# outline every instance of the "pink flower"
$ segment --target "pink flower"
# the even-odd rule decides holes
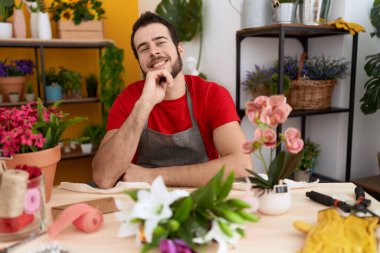
[[[294,138],[296,139],[288,140],[286,142],[286,147],[289,153],[296,154],[300,152],[303,148],[304,144],[303,140],[299,138]]]
[[[289,128],[285,131],[284,136],[286,140],[286,141],[290,141],[294,139],[300,138],[301,136],[301,134],[299,130],[295,128],[289,127],[291,128]]]
[[[284,104],[286,104],[286,97],[282,95],[274,95],[269,98],[268,103],[271,107],[276,107],[280,106]]]
[[[277,140],[276,141],[277,136],[276,132],[272,129],[268,128],[267,129],[263,129],[257,128],[254,133],[254,138],[259,142],[265,144],[263,145],[269,148],[272,148],[276,146]]]
[[[268,104],[270,98],[269,98],[266,96],[261,96],[257,97],[254,101],[254,102],[256,105],[261,107],[262,108],[266,107]]]
[[[261,145],[262,144],[256,141],[247,141],[242,144],[241,148],[243,152],[243,153],[248,154],[249,154],[256,151]]]

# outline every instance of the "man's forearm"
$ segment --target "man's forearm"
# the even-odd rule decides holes
[[[234,172],[236,178],[240,178],[248,176],[248,173],[244,170],[252,168],[251,160],[249,155],[241,154],[231,154],[214,160],[199,164],[178,166],[156,168],[154,169],[148,169],[134,166],[127,170],[124,180],[129,181],[147,181],[151,183],[154,179],[156,177],[160,175],[164,178],[165,183],[169,186],[188,187],[198,187],[206,184],[224,165],[225,169],[225,175],[227,175],[231,172]]]
[[[92,166],[93,168],[93,179],[98,186],[102,188],[110,188],[121,177],[128,167],[136,151],[143,128],[146,121],[152,108],[143,101],[139,100],[136,103],[130,115],[120,128],[116,132],[113,136],[106,140],[100,146],[93,160]]]

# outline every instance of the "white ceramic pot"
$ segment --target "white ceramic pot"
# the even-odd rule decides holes
[[[38,38],[38,16],[39,16],[38,12],[31,12],[30,19],[30,25],[31,37],[34,38]]]
[[[12,94],[9,94],[9,100],[11,103],[15,103],[19,102],[20,96],[20,94],[16,93],[18,94],[14,93],[10,93]]]
[[[38,15],[38,38],[41,39],[48,40],[52,39],[52,33],[50,21],[48,13],[39,12]]]
[[[13,24],[11,23],[4,22],[0,22],[0,39],[10,39],[12,38],[13,30]]]
[[[286,213],[291,207],[291,193],[288,187],[286,187],[288,191],[284,192],[276,192],[276,188],[272,189],[259,190],[257,195],[259,200],[259,207],[258,209],[261,213],[269,215],[280,215]]]
[[[26,93],[25,96],[26,101],[29,102],[33,102],[35,100],[35,96],[34,93]]]
[[[92,151],[92,143],[82,143],[81,146],[82,153],[86,154],[90,154]]]

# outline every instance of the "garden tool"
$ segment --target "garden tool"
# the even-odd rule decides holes
[[[350,34],[354,35],[357,33],[366,31],[364,27],[359,24],[345,21],[342,17],[339,18],[333,21],[331,21],[327,24],[334,26],[339,29],[349,30]]]
[[[318,219],[316,224],[314,225],[301,221],[294,221],[293,226],[298,230],[307,234],[303,248],[297,252],[300,253],[315,253],[319,252],[330,253],[334,253],[338,252],[343,253],[359,252],[366,253],[377,253],[377,244],[375,231],[379,218],[375,217],[371,217],[361,218],[351,214],[347,217],[341,217],[337,210],[332,208],[318,211]]]
[[[375,217],[380,218],[380,217],[369,209],[367,208],[370,206],[371,202],[370,200],[365,198],[365,193],[362,187],[356,187],[355,189],[356,203],[352,205],[351,205],[347,203],[323,194],[313,191],[305,193],[307,197],[316,202],[322,204],[326,206],[333,206],[338,208],[345,212],[350,213],[348,212],[358,213],[356,212],[368,213]]]

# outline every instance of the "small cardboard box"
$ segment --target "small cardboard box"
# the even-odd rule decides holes
[[[102,21],[96,20],[98,21],[84,21],[79,24],[80,25],[75,25],[73,21],[60,21],[62,20],[58,21],[58,34],[59,38],[64,39],[86,39],[88,40],[103,39],[103,25]]]

